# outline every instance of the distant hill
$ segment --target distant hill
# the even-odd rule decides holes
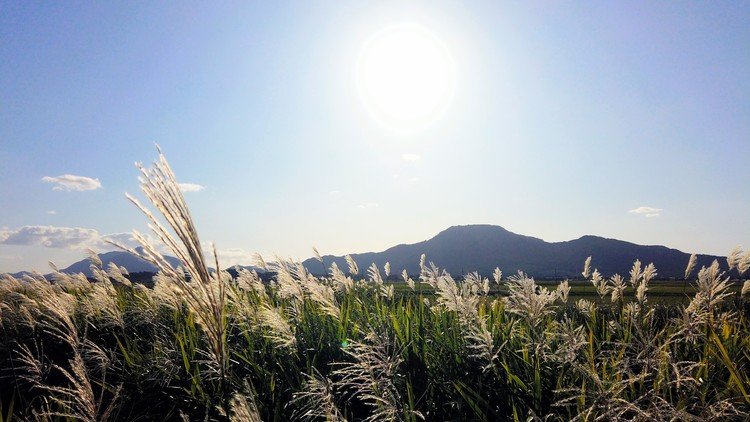
[[[639,258],[644,265],[653,262],[658,270],[658,278],[682,278],[690,254],[662,246],[645,246],[623,241],[593,236],[584,236],[578,239],[564,242],[546,242],[540,239],[513,233],[499,226],[487,225],[452,226],[428,240],[413,244],[401,244],[377,253],[352,254],[362,273],[374,262],[381,268],[386,262],[390,262],[392,274],[399,274],[404,268],[411,274],[418,274],[420,256],[424,253],[428,259],[455,276],[476,270],[485,275],[490,275],[495,267],[499,267],[506,276],[521,270],[537,278],[579,278],[586,258],[592,255],[592,271],[595,267],[606,277],[616,273],[627,275],[635,260]],[[727,265],[723,256],[698,255],[697,269],[711,264],[717,258],[725,270]],[[334,261],[343,271],[348,267],[343,257],[327,255],[323,257],[323,264],[327,269]],[[313,258],[303,262],[311,273],[320,274],[323,268],[320,262]]]
[[[120,267],[126,268],[131,275],[140,281],[150,279],[152,275],[156,273],[158,269],[150,263],[127,252],[123,251],[115,251],[99,254],[98,255],[102,261],[104,269],[108,268],[109,263],[113,262]],[[93,276],[90,267],[91,263],[89,259],[85,258],[72,264],[67,267],[60,270],[61,272],[71,274],[78,273],[82,273],[88,277]],[[264,275],[265,271],[259,267],[251,266],[242,266],[236,265],[226,269],[232,276],[236,276],[239,269],[242,268],[251,271],[256,271],[259,275]],[[175,268],[181,265],[180,259],[174,257],[165,255],[167,262]],[[20,278],[27,274],[32,276],[32,273],[25,271],[21,271],[16,273],[8,273],[15,278]],[[209,271],[214,271],[213,267],[209,267]],[[52,274],[48,274],[44,276],[49,278]],[[266,278],[271,275],[265,275]]]
[[[35,275],[31,272],[27,271],[19,271],[21,272],[13,273],[6,273],[8,274],[14,278],[19,279],[20,279],[26,275],[31,276]]]
[[[125,251],[114,251],[112,252],[97,254],[102,261],[105,270],[111,261],[120,267],[125,267],[131,273],[156,273],[158,270],[154,265]],[[64,273],[82,273],[89,277],[93,274],[90,270],[91,261],[87,258],[80,261],[76,262],[60,271]],[[165,256],[166,261],[175,268],[180,265],[179,259],[169,256]]]

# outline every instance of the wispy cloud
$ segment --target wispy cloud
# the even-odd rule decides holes
[[[197,192],[201,191],[205,189],[205,186],[197,184],[191,183],[178,183],[179,187],[182,192]]]
[[[662,209],[646,206],[642,206],[628,211],[630,213],[642,215],[648,218],[657,217],[661,215]]]
[[[56,215],[57,213],[57,211],[55,210],[50,210],[46,212],[47,214],[52,215]]]
[[[253,265],[254,253],[241,248],[217,248],[216,250],[219,263],[223,269],[236,265]],[[201,244],[204,254],[210,263],[213,263],[213,249],[210,243],[202,242]]]
[[[49,176],[44,176],[41,180],[46,183],[50,183],[54,184],[53,190],[66,191],[82,191],[95,190],[101,188],[102,186],[99,180],[92,178],[67,174],[53,177]]]
[[[370,209],[379,207],[379,204],[374,202],[365,202],[357,205],[357,208],[362,209]]]
[[[417,161],[421,160],[421,156],[419,154],[411,153],[407,153],[402,155],[402,159],[406,161]]]

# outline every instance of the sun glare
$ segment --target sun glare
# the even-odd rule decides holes
[[[363,46],[357,65],[356,77],[359,93],[367,109],[376,120],[386,127],[398,133],[413,133],[423,130],[440,117],[448,106],[455,90],[456,80],[456,71],[454,62],[445,44],[426,28],[418,24],[406,23],[385,28],[373,35]]]

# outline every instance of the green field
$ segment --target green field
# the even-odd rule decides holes
[[[654,304],[680,304],[687,305],[699,290],[692,281],[654,280],[649,287],[649,301]],[[597,302],[603,302],[595,288],[590,282],[583,280],[570,281],[571,290],[570,294],[571,298],[583,298]],[[408,295],[417,294],[403,282],[392,282],[397,293]],[[508,296],[508,289],[499,285],[491,285],[489,296]],[[561,281],[536,281],[537,285],[551,289],[555,289]],[[740,293],[743,282],[736,280],[729,285],[728,290],[736,294]],[[429,296],[435,292],[429,285],[422,283],[418,289],[424,296]],[[632,290],[626,290],[625,295],[626,300],[632,301],[634,297]]]

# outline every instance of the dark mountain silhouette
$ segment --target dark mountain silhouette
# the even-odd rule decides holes
[[[26,275],[31,276],[35,275],[31,272],[27,271],[19,271],[21,272],[13,273],[6,273],[13,277],[17,279],[20,279]]]
[[[409,274],[418,274],[420,256],[424,253],[428,259],[455,276],[476,270],[485,275],[491,274],[494,268],[499,267],[507,276],[519,270],[537,278],[580,278],[585,259],[592,255],[592,271],[595,267],[606,277],[616,273],[627,275],[634,261],[638,258],[644,265],[653,262],[657,269],[659,278],[682,278],[690,254],[662,246],[643,246],[628,242],[594,236],[584,236],[578,239],[564,242],[546,242],[537,238],[515,234],[499,226],[487,225],[452,226],[429,240],[413,244],[401,244],[377,253],[351,254],[363,274],[373,262],[381,268],[390,261],[392,274],[398,275],[405,268]],[[334,262],[344,271],[347,267],[344,258],[328,255],[323,257],[323,265],[314,258],[304,261],[304,265],[314,274],[320,274]],[[723,257],[707,255],[698,255],[697,269],[711,264],[717,258],[725,270],[727,265]]]
[[[120,267],[124,267],[131,273],[155,273],[159,270],[150,263],[127,252],[123,251],[115,251],[99,254],[98,255],[102,262],[105,270],[111,261]],[[66,268],[60,270],[61,272],[68,273],[82,273],[87,276],[91,276],[90,266],[91,264],[88,258],[87,258],[72,264]],[[180,261],[176,257],[165,256],[166,261],[175,268],[180,265]]]
[[[131,280],[150,280],[151,276],[159,270],[150,263],[127,252],[123,251],[114,251],[105,253],[97,254],[102,261],[104,269],[108,268],[109,263],[113,262],[120,267],[125,267],[131,275]],[[59,271],[71,274],[78,273],[82,273],[88,277],[93,276],[90,269],[91,261],[87,258],[76,262]],[[269,277],[263,269],[255,266],[240,266],[236,265],[226,269],[233,277],[236,276],[239,268],[243,268],[250,271],[255,271],[265,279]],[[181,265],[180,260],[174,257],[165,255],[167,262],[175,268]],[[25,275],[34,275],[27,271],[21,271],[16,273],[8,273],[15,278],[21,278]],[[51,273],[44,276],[51,279]],[[209,267],[209,271],[214,271],[213,267]],[[140,253],[141,248],[136,248]]]

